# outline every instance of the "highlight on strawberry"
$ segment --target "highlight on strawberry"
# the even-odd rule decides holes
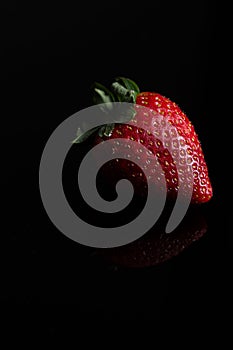
[[[137,124],[129,126],[127,123],[114,123],[98,127],[77,138],[74,142],[79,143],[89,138],[93,142],[93,146],[111,138],[112,140],[122,138],[134,141],[134,148],[131,152],[137,153],[139,146],[143,145],[149,152],[140,153],[141,160],[149,169],[151,174],[150,178],[155,184],[158,183],[158,175],[150,165],[148,160],[151,156],[157,157],[163,173],[160,176],[165,176],[167,191],[167,197],[171,199],[175,199],[182,183],[182,188],[186,187],[187,177],[182,172],[182,167],[177,167],[173,153],[179,152],[179,156],[184,166],[188,166],[192,168],[192,177],[193,185],[191,203],[198,204],[207,202],[212,198],[213,194],[212,186],[209,177],[207,165],[204,156],[200,141],[192,123],[186,115],[175,102],[157,92],[151,91],[146,91],[140,92],[139,88],[136,83],[129,78],[119,77],[114,80],[109,89],[98,83],[93,84],[93,100],[95,104],[114,102],[126,102],[134,104],[136,106],[144,106],[155,112],[150,120],[146,120],[147,129],[142,130]],[[120,174],[128,179],[133,183],[136,193],[143,193],[142,189],[147,186],[145,177],[142,177],[142,170],[137,167],[133,167],[130,160],[120,158],[120,159],[115,158],[110,161],[105,168],[103,175],[109,181],[115,183],[116,177]],[[165,119],[176,131],[173,135],[165,130],[166,136],[166,140],[156,136],[156,114],[164,117]],[[140,113],[140,109],[135,108],[135,112],[138,113],[137,118],[147,118],[144,113]],[[136,115],[132,112],[132,119]],[[117,154],[117,146],[114,153]]]

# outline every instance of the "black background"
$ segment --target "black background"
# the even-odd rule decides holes
[[[233,207],[229,200],[232,190],[228,182],[230,178],[229,171],[223,162],[232,162],[228,156],[229,130],[228,124],[232,101],[226,97],[226,84],[229,73],[229,29],[226,17],[228,11],[226,7],[208,1],[176,2],[157,1],[137,4],[123,1],[103,3],[68,3],[24,3],[11,1],[1,4],[2,44],[1,84],[4,91],[2,95],[2,127],[4,172],[3,189],[6,194],[7,224],[2,232],[3,241],[2,258],[3,277],[1,291],[1,303],[9,308],[19,306],[72,306],[76,322],[87,320],[156,320],[161,324],[175,324],[178,319],[185,323],[195,320],[197,326],[211,323],[221,325],[229,308],[227,233],[230,229],[230,213]],[[114,270],[100,264],[94,264],[87,248],[81,247],[60,233],[49,220],[41,203],[38,184],[38,172],[40,157],[46,141],[57,125],[72,114],[90,105],[90,86],[95,80],[108,85],[116,75],[129,77],[137,82],[141,89],[160,92],[178,103],[192,121],[201,140],[214,190],[214,198],[204,208],[208,229],[204,237],[177,257],[159,266],[136,270]],[[49,333],[57,333],[64,322],[47,317],[41,326]]]

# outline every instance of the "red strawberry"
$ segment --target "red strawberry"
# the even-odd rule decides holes
[[[165,176],[167,187],[168,197],[173,198],[176,196],[181,183],[184,191],[185,187],[189,186],[188,181],[193,181],[192,203],[199,203],[207,202],[212,196],[212,187],[209,179],[207,166],[204,157],[200,142],[192,124],[188,118],[174,102],[167,98],[155,92],[140,92],[136,84],[128,79],[118,77],[112,85],[112,92],[105,88],[99,84],[95,84],[95,102],[123,101],[135,103],[136,116],[134,115],[133,120],[139,120],[146,123],[147,127],[142,129],[136,121],[135,126],[121,123],[108,125],[101,128],[95,139],[95,145],[105,140],[120,138],[126,139],[134,141],[134,145],[130,152],[136,156],[139,154],[139,145],[145,146],[147,151],[140,151],[140,159],[145,168],[149,169],[150,180],[159,186],[161,176]],[[137,193],[141,193],[146,184],[146,179],[142,171],[129,160],[120,158],[111,160],[105,167],[104,176],[114,183],[120,176],[128,178],[132,182]],[[163,136],[155,134],[158,129],[156,125],[159,121],[158,116],[162,116],[165,121],[170,125],[169,131],[163,129]],[[155,171],[154,167],[150,165],[150,160],[156,156],[162,168],[162,172]],[[192,179],[188,179],[182,172],[186,165],[192,166]],[[148,108],[153,112],[149,116],[141,112],[140,105]],[[178,167],[175,160],[177,151],[179,158],[182,164]],[[114,155],[117,155],[117,142],[115,142],[113,150]]]
[[[157,93],[144,92],[137,94],[136,103],[140,105],[145,105],[150,108],[161,114],[174,126],[178,132],[177,138],[182,138],[188,147],[186,147],[186,155],[185,159],[189,165],[192,165],[193,171],[193,176],[194,180],[192,201],[197,203],[206,202],[212,197],[212,187],[209,179],[207,166],[204,157],[200,142],[192,124],[182,110],[173,102],[167,98]],[[172,192],[178,190],[178,181],[182,181],[182,175],[178,175],[173,168],[173,163],[170,154],[168,157],[164,156],[166,151],[166,146],[162,144],[160,148],[156,147],[153,153],[156,154],[157,150],[161,151],[161,159],[160,161],[166,177],[168,190]],[[174,146],[178,140],[173,137],[172,140]],[[168,161],[169,166],[164,165]]]

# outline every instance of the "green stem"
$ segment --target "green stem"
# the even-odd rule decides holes
[[[136,98],[137,94],[133,89],[128,89],[126,88],[118,82],[114,82],[113,84],[112,82],[111,88],[114,93],[115,94],[116,94],[121,102],[125,102],[134,103],[136,102]]]
[[[105,104],[107,114],[111,108],[111,102],[126,102],[135,104],[137,96],[140,92],[139,88],[135,82],[130,79],[123,77],[116,77],[114,81],[111,86],[111,89],[106,88],[106,87],[99,83],[94,83],[92,87],[93,95],[93,100],[94,104]],[[77,134],[77,136],[73,143],[80,143],[84,141],[92,135],[93,133],[98,132],[100,137],[107,136],[111,136],[115,126],[114,122],[109,124],[103,125],[98,126],[84,133],[82,131],[79,127]],[[134,107],[128,109],[128,115],[125,115],[124,123],[125,122],[130,120],[134,117],[135,113]]]

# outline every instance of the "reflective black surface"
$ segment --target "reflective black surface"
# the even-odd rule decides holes
[[[114,26],[122,12],[120,4],[106,5],[104,13],[100,4],[91,11],[86,7],[60,8],[58,4],[52,8],[17,5],[5,5],[5,31],[3,65],[3,81],[4,89],[3,102],[4,112],[2,133],[4,137],[4,179],[2,184],[6,211],[2,218],[7,220],[2,231],[2,273],[1,302],[3,306],[68,305],[74,307],[77,322],[86,319],[119,319],[157,320],[161,322],[174,323],[178,317],[189,322],[195,319],[207,323],[222,319],[229,306],[229,250],[228,235],[231,230],[232,194],[231,176],[226,162],[231,162],[230,152],[229,101],[226,109],[224,77],[228,71],[228,47],[223,40],[228,34],[227,28],[220,25],[221,13],[213,2],[210,6],[206,1],[183,5],[174,3],[170,8],[162,1],[149,5],[151,10],[146,13],[124,7],[124,13],[130,20]],[[56,126],[66,118],[77,111],[90,105],[89,86],[96,80],[107,84],[117,75],[125,75],[135,80],[143,90],[156,90],[176,101],[191,119],[201,140],[214,190],[214,198],[193,213],[178,233],[179,243],[161,238],[167,252],[158,252],[158,236],[152,235],[149,249],[136,243],[134,249],[102,255],[97,254],[95,249],[81,246],[67,238],[55,228],[46,215],[39,195],[38,174],[40,157],[46,141]],[[51,327],[48,320],[44,327]],[[137,257],[135,265],[134,253]],[[96,30],[97,22],[100,27]]]

